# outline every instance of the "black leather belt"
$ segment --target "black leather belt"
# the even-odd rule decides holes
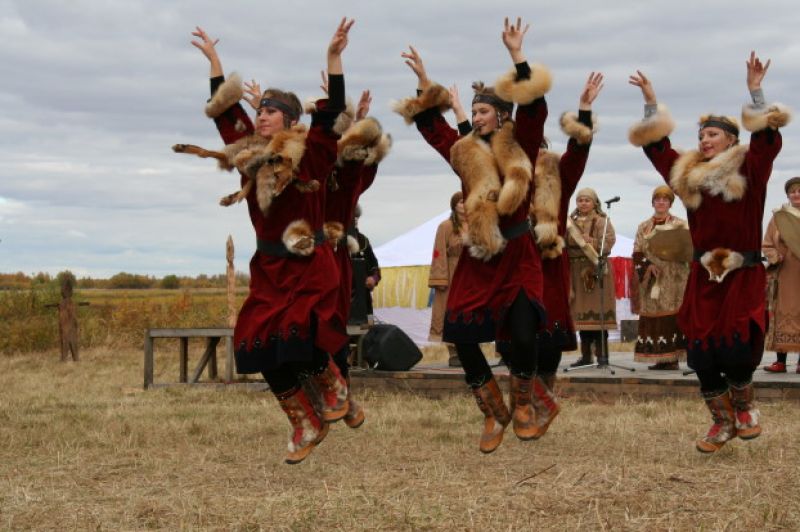
[[[743,263],[741,267],[751,267],[762,262],[762,255],[760,251],[751,251],[743,252],[741,251],[729,250],[739,254],[743,257]],[[699,262],[704,254],[711,251],[699,250],[695,249],[694,251],[693,260]]]
[[[517,224],[500,230],[502,235],[504,239],[508,240],[512,240],[521,236],[527,233],[531,230],[531,224],[530,219],[525,218],[527,219]]]
[[[301,256],[290,251],[282,241],[268,241],[260,239],[257,239],[257,250],[265,255],[283,258],[296,257]],[[324,234],[322,230],[317,230],[314,235],[314,247],[318,246],[324,242],[325,238]]]

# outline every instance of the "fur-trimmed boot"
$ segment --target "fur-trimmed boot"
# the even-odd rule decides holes
[[[480,450],[484,453],[491,453],[501,444],[506,426],[511,422],[511,416],[504,402],[502,393],[496,380],[492,378],[480,387],[475,387],[471,389],[478,405],[485,417],[484,428],[480,438]]]
[[[533,380],[533,394],[532,403],[535,414],[535,423],[538,428],[538,432],[535,438],[537,439],[545,434],[553,420],[560,413],[560,407],[557,401],[554,391],[554,386],[556,378],[555,373],[546,375],[536,376]]]
[[[747,440],[758,437],[762,431],[759,421],[760,414],[758,409],[754,405],[754,390],[752,381],[741,388],[730,384],[730,396],[735,412],[735,420],[736,434],[739,438]]]
[[[316,375],[312,375],[310,379],[314,387],[318,391],[321,402],[321,411],[324,421],[331,423],[339,420],[345,417],[349,409],[348,392],[348,387],[346,382],[332,358],[328,357],[328,361],[323,371]]]
[[[288,444],[288,452],[285,458],[287,464],[296,464],[302,462],[320,442],[324,439],[330,427],[320,418],[315,409],[312,401],[305,390],[301,388],[296,388],[282,394],[276,394],[277,400],[289,419],[292,427]]]
[[[698,451],[706,453],[712,453],[717,451],[728,441],[736,436],[735,415],[729,392],[727,391],[715,397],[704,398],[707,406],[712,415],[713,423],[705,437],[696,441],[696,447]]]
[[[349,374],[346,379],[347,387],[348,390],[347,395],[349,406],[346,414],[344,417],[344,421],[347,426],[354,429],[358,428],[365,422],[365,414],[363,408],[353,399],[351,389],[351,380]]]
[[[570,367],[577,367],[592,364],[592,340],[584,341],[583,342],[583,338],[580,343],[581,358],[571,364],[570,363]]]
[[[533,382],[533,378],[521,378],[510,374],[510,382],[509,401],[513,425],[513,430],[516,436],[521,440],[530,440],[539,437],[539,428],[536,424],[535,413],[532,404]]]

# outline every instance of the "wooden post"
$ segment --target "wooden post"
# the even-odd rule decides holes
[[[227,240],[226,247],[227,269],[226,267],[227,281],[227,293],[228,315],[228,325],[231,329],[235,327],[237,317],[235,293],[236,288],[235,283],[234,254],[234,244],[231,236],[229,235]]]
[[[236,283],[234,263],[234,244],[231,236],[229,234],[226,245],[226,250],[227,268],[226,267],[227,280],[228,327],[235,328],[237,318],[236,301],[235,293],[236,289]],[[234,365],[233,346],[233,338],[226,338],[225,377],[226,382],[233,382]]]
[[[149,331],[146,330],[144,342],[144,388],[146,389],[153,385],[154,362],[153,357],[154,357],[153,348],[153,339],[151,336]]]
[[[189,337],[179,337],[180,345],[180,358],[179,362],[180,366],[180,373],[179,382],[184,383],[188,383],[188,345]]]

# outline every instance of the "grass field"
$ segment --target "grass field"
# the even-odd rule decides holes
[[[397,529],[704,530],[797,530],[800,526],[800,451],[795,440],[800,430],[800,410],[795,402],[761,404],[765,434],[753,442],[734,441],[711,457],[694,451],[692,440],[708,426],[700,401],[637,402],[623,398],[610,406],[565,399],[561,415],[541,441],[522,443],[509,430],[498,452],[485,457],[476,450],[481,416],[468,395],[435,401],[410,395],[372,394],[362,398],[368,414],[366,425],[354,432],[339,423],[307,461],[294,467],[283,464],[288,424],[269,392],[188,387],[141,391],[142,353],[138,350],[87,349],[80,363],[60,363],[54,351],[0,357],[0,529],[189,529],[222,530]],[[164,345],[158,352],[162,380],[177,376],[175,346]]]

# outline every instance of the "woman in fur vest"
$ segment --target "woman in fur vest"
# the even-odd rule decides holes
[[[769,288],[769,303],[772,316],[770,320],[766,346],[767,350],[776,351],[777,359],[772,364],[765,366],[764,370],[773,373],[785,373],[787,369],[787,355],[789,351],[800,352],[800,279],[800,258],[787,244],[787,240],[794,245],[794,251],[798,249],[800,234],[800,177],[793,177],[786,182],[784,187],[789,203],[775,210],[766,230],[762,246],[762,251],[768,262]],[[781,235],[776,222],[776,215],[795,222],[787,226],[795,232],[791,235]],[[794,371],[800,375],[800,358]]]
[[[768,68],[752,51],[747,64],[747,84],[753,103],[745,106],[742,115],[744,128],[752,132],[749,145],[739,144],[739,126],[734,118],[708,114],[699,120],[698,148],[681,154],[672,148],[668,137],[675,125],[666,109],[658,105],[652,83],[641,71],[631,76],[629,82],[641,89],[645,103],[645,118],[630,129],[629,138],[632,144],[643,147],[645,154],[686,207],[694,254],[683,302],[678,312],[678,325],[687,337],[687,363],[697,373],[701,393],[714,421],[707,434],[695,442],[699,452],[714,453],[735,436],[748,440],[760,435],[759,413],[754,403],[752,375],[763,354],[767,315],[765,304],[766,274],[761,262],[762,224],[768,179],[782,143],[778,128],[789,122],[789,114],[783,106],[765,104],[761,84]]]
[[[531,234],[528,216],[533,168],[542,139],[547,110],[543,96],[550,89],[551,77],[546,68],[539,65],[529,66],[522,51],[523,38],[528,28],[522,28],[520,19],[513,25],[506,20],[502,38],[515,66],[491,88],[478,82],[472,104],[472,129],[462,109],[456,108],[459,130],[450,127],[440,113],[454,104],[447,89],[429,80],[420,56],[413,48],[402,54],[418,78],[418,96],[397,103],[394,109],[410,123],[414,123],[427,142],[448,161],[460,179],[464,196],[468,226],[467,239],[452,280],[443,329],[443,341],[454,343],[469,386],[485,418],[484,429],[480,439],[480,451],[493,452],[502,441],[505,428],[513,420],[514,433],[522,440],[534,439],[538,433],[531,401],[537,348],[536,333],[543,323],[541,259]],[[510,412],[478,343],[510,339],[512,346],[510,358]],[[513,122],[511,118],[514,102],[519,104]]]
[[[322,235],[326,184],[316,181],[330,175],[336,160],[338,115],[346,107],[341,55],[348,42],[348,33],[354,21],[343,19],[329,44],[327,54],[330,96],[315,103],[309,129],[298,123],[303,108],[294,93],[268,88],[261,96],[254,124],[239,102],[244,95],[240,78],[235,75],[226,80],[215,47],[216,41],[199,28],[192,34],[199,39],[191,42],[210,60],[211,96],[205,112],[213,120],[234,161],[241,161],[242,183],[256,181],[246,197],[248,210],[257,237],[257,250],[250,263],[250,293],[241,310],[234,331],[236,364],[238,373],[261,373],[290,421],[291,430],[286,463],[301,462],[328,433],[328,424],[344,417],[348,412],[347,385],[329,354],[338,351],[347,341],[345,325],[337,314],[337,269],[332,248]],[[311,382],[319,397],[311,397],[302,385],[307,375]]]
[[[653,215],[638,226],[632,256],[638,289],[635,313],[639,315],[637,340],[634,350],[634,361],[652,364],[647,369],[654,370],[679,370],[679,360],[685,359],[685,337],[677,325],[677,313],[682,302],[689,271],[689,263],[664,260],[650,252],[649,239],[659,231],[686,227],[686,221],[672,215],[669,211],[676,197],[668,186],[662,184],[653,191],[651,201],[654,211]]]
[[[570,215],[567,224],[567,239],[566,243],[570,264],[570,306],[573,320],[579,332],[580,340],[581,358],[570,366],[575,367],[592,363],[592,345],[599,365],[608,364],[608,330],[617,329],[613,267],[611,261],[606,261],[601,285],[600,281],[596,276],[598,263],[602,248],[602,256],[608,258],[616,240],[614,227],[603,210],[597,193],[592,188],[583,188],[576,193],[576,207]],[[603,301],[601,310],[601,294]]]

